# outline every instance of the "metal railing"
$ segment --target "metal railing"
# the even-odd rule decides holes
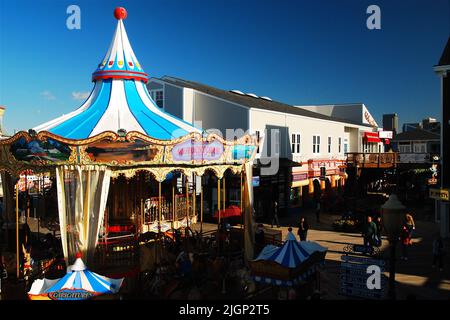
[[[354,166],[367,167],[395,167],[398,162],[398,153],[390,152],[386,153],[346,153],[346,163]]]

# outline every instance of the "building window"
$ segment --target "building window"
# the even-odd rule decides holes
[[[340,154],[342,151],[342,139],[340,136],[338,139],[338,153]]]
[[[426,143],[414,143],[414,153],[426,153]]]
[[[320,152],[320,136],[318,135],[314,135],[313,138],[313,154],[319,154]]]
[[[275,133],[275,154],[278,155],[280,154],[280,134],[279,130],[276,130]]]
[[[260,146],[259,148],[260,140],[260,131],[255,131],[256,136],[257,148],[257,154],[261,153],[260,152]]]
[[[348,140],[346,137],[344,140],[344,153],[348,153],[349,152],[348,148],[349,144],[348,146]]]
[[[410,153],[411,151],[411,146],[410,142],[399,142],[398,149],[400,153]]]
[[[330,155],[332,148],[332,137],[329,136],[328,139],[328,152]]]
[[[152,98],[155,102],[158,107],[163,108],[164,103],[164,99],[163,90],[155,90],[151,91],[151,96]]]
[[[301,140],[301,135],[297,133],[293,133],[291,136],[291,150],[292,154],[300,154],[300,150],[301,150],[300,146]]]

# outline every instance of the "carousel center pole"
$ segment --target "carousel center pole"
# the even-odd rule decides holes
[[[19,180],[16,185],[16,274],[18,280],[19,278],[20,273],[19,266],[19,220]]]
[[[158,195],[159,193],[158,200],[158,233],[162,232],[161,231],[161,199],[162,201],[161,192],[161,182],[159,182],[159,190]]]
[[[200,197],[200,233],[202,237],[203,231],[202,227],[203,225],[203,187],[201,184]]]
[[[192,216],[194,217],[196,214],[196,177],[194,173],[193,175],[193,184],[192,207]]]
[[[244,195],[243,184],[243,173],[241,170],[240,177],[240,207],[242,219],[242,229],[244,225],[244,223],[243,216],[244,218],[243,211],[243,199]]]
[[[225,175],[224,173],[223,182],[223,207],[224,211],[226,207],[226,184],[225,180],[226,181]]]
[[[171,224],[172,232],[174,231],[174,227],[175,211],[175,188],[173,182],[172,183],[172,215]]]
[[[221,220],[221,207],[220,192],[221,194],[220,187],[220,180],[218,177],[217,181],[218,197],[217,203],[218,211],[218,227],[219,227]]]
[[[188,177],[189,176],[185,175],[185,179],[186,197],[186,227],[189,228],[189,184]],[[186,238],[188,237],[187,230],[187,228],[185,234]]]

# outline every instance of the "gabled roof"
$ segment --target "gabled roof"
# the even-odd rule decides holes
[[[442,55],[439,61],[438,66],[450,65],[450,36],[447,41],[447,43]]]
[[[440,135],[427,131],[420,129],[415,130],[403,132],[396,135],[393,141],[427,141],[432,140],[439,141],[440,139]]]
[[[307,110],[284,103],[257,97],[250,96],[220,89],[196,82],[172,77],[165,76],[161,78],[150,78],[153,79],[158,80],[181,87],[186,87],[235,103],[252,108],[255,108],[286,113],[308,117],[338,122],[341,122],[355,125],[368,127],[371,128],[371,126],[363,123],[358,122],[325,115]]]

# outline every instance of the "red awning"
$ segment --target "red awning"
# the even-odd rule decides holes
[[[221,209],[221,218],[227,218],[235,216],[241,216],[241,211],[239,207],[235,206],[231,206],[222,211]],[[218,211],[215,211],[214,217],[217,218],[218,218]]]
[[[364,132],[364,138],[365,138],[367,142],[374,143],[376,143],[381,142],[378,132],[374,133],[375,132]]]

